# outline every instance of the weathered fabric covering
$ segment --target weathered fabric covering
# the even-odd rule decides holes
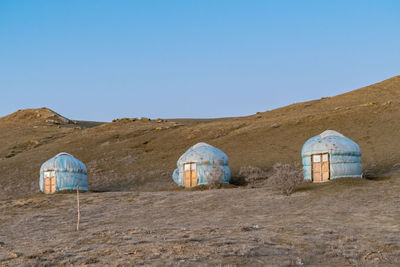
[[[217,148],[205,143],[198,143],[187,150],[179,159],[177,163],[177,168],[174,172],[172,177],[175,182],[179,185],[184,186],[184,163],[196,163],[197,179],[197,185],[208,184],[212,176],[216,173],[221,173],[220,182],[229,183],[231,175],[230,170],[228,164],[228,158],[226,154]]]
[[[311,138],[304,145],[302,149],[302,157],[304,178],[310,180],[312,179],[312,166],[311,157],[313,154],[326,153],[330,153],[330,179],[345,177],[351,177],[360,178],[362,177],[362,173],[361,150],[357,143],[337,132],[332,130],[327,130],[321,134]]]
[[[80,161],[68,153],[63,152],[43,163],[40,169],[40,190],[43,191],[43,179],[46,177],[55,176],[56,182],[56,191],[65,190],[71,190],[76,189],[79,184],[79,190],[88,191],[87,167]]]

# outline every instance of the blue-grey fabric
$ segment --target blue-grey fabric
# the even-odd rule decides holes
[[[187,150],[179,159],[177,163],[177,169],[174,171],[172,176],[174,181],[179,185],[184,186],[184,163],[196,163],[197,181],[197,185],[208,184],[210,180],[216,175],[213,174],[220,174],[219,181],[225,183],[229,183],[231,175],[230,170],[228,164],[228,158],[226,154],[217,148],[205,143],[198,143]]]
[[[80,190],[87,191],[88,187],[87,168],[83,163],[68,153],[63,152],[43,163],[40,169],[40,179],[39,183],[41,192],[43,189],[43,180],[46,174],[51,172],[54,174],[56,181],[56,191],[65,190],[71,190],[76,189],[78,185]]]
[[[329,153],[330,157],[330,179],[349,177],[362,178],[362,173],[361,150],[357,143],[337,132],[332,130],[327,130],[321,134],[311,138],[303,145],[302,152],[303,173],[305,179],[312,180],[312,165],[311,156],[314,154]]]

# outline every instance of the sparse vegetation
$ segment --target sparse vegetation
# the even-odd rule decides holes
[[[291,165],[293,164],[288,164],[276,163],[273,167],[273,172],[269,180],[272,185],[279,190],[284,194],[288,196],[293,193],[297,185],[301,183],[304,179],[302,169],[299,164]]]
[[[376,177],[376,175],[373,169],[364,169],[362,174],[362,178],[367,179],[372,179]]]
[[[260,180],[264,180],[268,178],[269,172],[260,168],[252,166],[244,166],[240,168],[239,176],[244,177],[245,181],[248,183],[253,183]]]
[[[362,178],[367,179],[372,179],[376,177],[377,176],[376,171],[377,173],[377,168],[376,163],[372,162],[373,163],[363,164],[363,167]]]
[[[4,266],[41,266],[47,264],[53,266],[91,264],[95,266],[121,265],[190,266],[224,265],[257,266],[313,266],[322,263],[331,266],[400,266],[400,241],[398,237],[398,206],[396,200],[400,187],[400,176],[396,175],[390,180],[369,181],[362,179],[343,178],[320,184],[308,183],[308,189],[289,198],[275,194],[272,187],[210,190],[204,185],[192,188],[173,191],[80,193],[82,215],[79,232],[72,231],[76,222],[76,196],[72,194],[39,195],[33,198],[0,201],[2,228],[0,232],[0,260]],[[14,253],[20,257],[13,257],[8,253]]]

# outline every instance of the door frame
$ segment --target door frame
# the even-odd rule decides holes
[[[323,153],[322,152],[321,157],[322,164],[321,167],[323,171],[323,165],[324,161],[323,160],[323,156],[326,155],[328,156],[328,161],[327,159],[328,165],[328,173],[329,175],[327,180],[325,181],[323,177],[323,173],[325,172],[322,172],[322,176],[323,182],[325,182],[331,180],[331,163],[330,158],[331,160],[330,154],[328,151],[327,153]]]
[[[186,188],[190,188],[198,185],[197,168],[197,163],[193,162],[187,162],[186,164],[185,162],[183,167],[184,173],[184,179],[183,183],[185,188],[186,186],[185,182],[186,178],[186,172],[191,172],[190,173],[190,176],[189,187]],[[195,184],[192,184],[193,177],[193,173],[195,173],[195,176],[196,180]],[[189,170],[187,171],[185,169],[186,165],[189,165]],[[193,170],[192,165],[196,166],[195,167]]]
[[[320,174],[321,172],[321,180],[323,181],[317,181],[320,182],[325,182],[325,180],[323,180],[323,163],[324,163],[323,159],[323,155],[328,155],[328,165],[329,171],[328,169],[329,175],[328,179],[327,181],[331,180],[331,167],[330,154],[329,152],[325,152],[323,153],[319,153],[311,154],[311,178],[312,182],[316,182],[314,180],[314,165],[313,156],[318,155],[320,156],[321,169]]]
[[[43,180],[43,192],[46,194],[52,194],[56,192],[57,190],[57,181],[55,171],[46,171],[45,174],[47,173],[51,176],[44,175]],[[49,180],[50,184],[49,186],[50,186],[49,192],[46,192],[46,180]],[[54,179],[54,184],[51,183],[52,179]],[[54,188],[54,192],[53,190]]]

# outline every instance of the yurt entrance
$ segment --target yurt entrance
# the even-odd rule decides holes
[[[323,153],[325,154],[316,154],[312,155],[312,176],[313,182],[325,182],[329,180],[330,178],[330,157],[328,153]]]
[[[194,163],[187,163],[185,164],[184,165],[184,186],[187,187],[193,187],[197,185],[197,177],[196,164]]]
[[[44,187],[43,185],[44,191],[42,191],[46,194],[56,193],[56,184],[55,173],[54,171],[50,171],[48,172],[44,172],[44,180],[43,178]]]

